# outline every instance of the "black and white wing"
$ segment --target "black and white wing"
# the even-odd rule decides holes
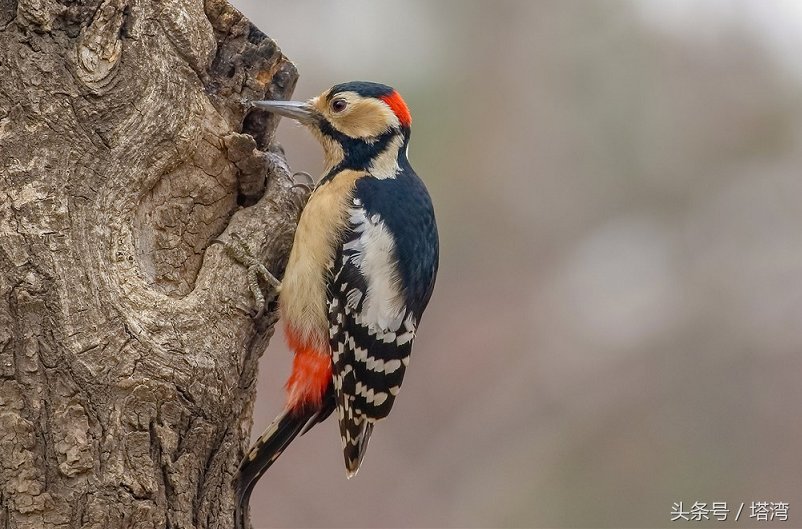
[[[417,324],[416,318],[407,307],[399,276],[394,240],[380,216],[366,211],[356,197],[349,211],[349,223],[336,261],[328,298],[328,303],[336,412],[339,422],[347,469],[350,476],[356,473],[363,457],[375,422],[387,416],[399,391],[409,359]]]

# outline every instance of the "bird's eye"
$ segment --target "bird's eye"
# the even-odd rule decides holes
[[[331,103],[331,108],[333,112],[342,112],[347,107],[347,103],[345,100],[341,99],[334,99]]]

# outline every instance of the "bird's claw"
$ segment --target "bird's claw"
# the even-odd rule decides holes
[[[307,194],[311,193],[314,187],[314,180],[310,174],[304,171],[295,172],[292,176],[293,180],[292,189],[301,188],[305,190]],[[303,177],[301,181],[298,177]]]
[[[231,238],[234,242],[228,242],[218,239],[214,239],[211,243],[218,243],[223,245],[226,252],[230,257],[247,269],[247,280],[248,286],[254,298],[255,305],[259,308],[253,318],[259,319],[264,313],[266,304],[266,300],[259,283],[260,276],[271,287],[273,292],[278,293],[281,289],[281,282],[269,271],[265,265],[257,260],[254,256],[246,242],[242,240],[238,234],[232,233]]]

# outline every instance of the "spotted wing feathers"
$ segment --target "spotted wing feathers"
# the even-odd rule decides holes
[[[362,460],[375,422],[387,416],[399,391],[409,359],[417,323],[413,315],[406,307],[397,276],[393,242],[378,215],[367,215],[359,200],[355,198],[343,244],[334,264],[335,269],[328,297],[328,309],[330,324],[330,343],[332,352],[334,393],[347,470],[350,477],[356,473]]]

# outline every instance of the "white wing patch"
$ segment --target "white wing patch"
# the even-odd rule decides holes
[[[389,331],[395,333],[403,322],[405,309],[403,296],[399,288],[400,282],[399,274],[395,262],[395,244],[392,236],[383,221],[378,214],[367,216],[359,201],[354,201],[356,206],[349,211],[349,220],[358,238],[354,239],[353,253],[349,258],[366,279],[367,290],[358,323],[375,332]]]

